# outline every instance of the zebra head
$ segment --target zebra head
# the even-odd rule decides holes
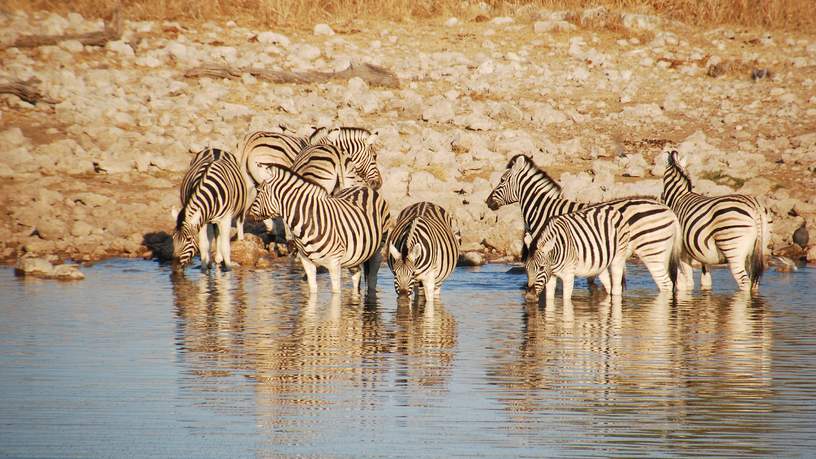
[[[406,245],[402,253],[392,242],[389,246],[390,263],[394,276],[394,284],[395,290],[398,296],[410,296],[414,289],[417,280],[416,275],[416,263],[422,251],[420,244],[416,244],[409,250]]]
[[[670,207],[676,198],[691,191],[692,189],[692,183],[685,169],[685,158],[680,158],[678,151],[674,150],[667,154],[667,165],[663,179],[663,191],[661,195],[661,201]]]
[[[258,186],[256,196],[249,208],[247,213],[247,217],[256,220],[263,220],[269,218],[280,218],[280,213],[278,209],[279,204],[273,193],[270,181],[266,181]]]
[[[183,210],[178,216],[176,228],[172,236],[173,250],[173,257],[177,264],[177,268],[183,268],[189,264],[198,251],[198,247],[197,230],[189,219],[185,218]]]
[[[492,210],[497,210],[503,206],[515,203],[519,201],[519,180],[523,172],[527,167],[527,163],[530,159],[523,155],[518,155],[510,160],[505,171],[501,177],[498,184],[494,188],[489,195],[486,201],[487,206]]]
[[[377,133],[371,133],[365,129],[353,128],[335,128],[326,135],[326,141],[341,149],[350,157],[355,173],[365,181],[367,185],[378,191],[382,185],[382,177],[377,165],[377,152],[375,146],[378,137]]]
[[[553,268],[557,254],[555,250],[554,251],[556,239],[545,232],[544,234],[535,241],[529,233],[525,233],[524,243],[530,247],[531,253],[525,262],[525,265],[528,277],[528,288],[525,296],[529,300],[536,300],[541,294],[553,274]]]

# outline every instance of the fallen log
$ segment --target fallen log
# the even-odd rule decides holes
[[[32,48],[49,45],[56,45],[63,41],[74,40],[78,41],[84,45],[91,46],[104,46],[107,42],[121,39],[123,25],[121,13],[118,8],[113,13],[111,18],[105,22],[105,26],[102,31],[98,31],[86,33],[77,33],[57,35],[24,35],[19,37],[11,44],[6,46],[6,48],[12,47],[21,48]]]
[[[0,84],[0,94],[12,94],[31,104],[35,104],[38,102],[44,102],[50,104],[55,104],[59,101],[54,100],[38,91],[36,88],[32,87],[38,80],[32,79],[33,80],[24,81],[18,80],[4,84]]]
[[[238,78],[244,73],[248,73],[257,78],[281,84],[293,83],[298,84],[323,83],[332,80],[348,80],[357,76],[372,86],[395,88],[400,88],[399,78],[391,71],[383,67],[366,63],[361,64],[350,64],[348,68],[337,72],[330,72],[310,71],[298,72],[281,70],[277,71],[253,68],[235,68],[218,64],[210,64],[197,67],[187,70],[183,76],[190,78],[204,77],[217,78]]]

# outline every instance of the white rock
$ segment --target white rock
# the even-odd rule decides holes
[[[481,75],[488,75],[494,73],[495,69],[495,64],[493,60],[488,59],[483,62],[479,65],[477,69],[477,73]]]
[[[84,45],[77,40],[67,40],[59,43],[59,46],[63,49],[69,52],[74,53],[82,52],[84,49]]]
[[[331,36],[335,35],[335,33],[329,25],[324,23],[320,23],[315,25],[313,31],[314,35]]]
[[[492,18],[491,23],[497,25],[503,25],[512,24],[514,21],[514,19],[510,17],[497,17],[493,19]]]
[[[257,38],[259,43],[266,44],[274,44],[279,45],[284,47],[288,47],[290,43],[290,39],[285,35],[268,31],[258,33]]]
[[[446,26],[448,27],[452,27],[456,26],[460,23],[459,19],[455,17],[450,17],[452,18],[447,19],[445,23]]]
[[[300,46],[297,52],[297,58],[303,61],[312,61],[318,58],[321,54],[321,50],[317,47],[309,44],[305,44]]]
[[[532,108],[530,115],[533,122],[537,124],[554,124],[567,122],[568,117],[562,112],[557,110],[547,103],[543,103],[539,104],[535,104]]]
[[[492,119],[480,112],[473,112],[461,118],[457,124],[464,125],[469,129],[479,131],[492,130],[496,128],[496,123]]]
[[[622,22],[625,27],[630,29],[651,30],[656,30],[662,23],[662,19],[656,16],[640,14],[624,13],[622,16]]]
[[[454,118],[455,114],[454,104],[450,100],[440,98],[422,112],[422,119],[429,122],[446,123],[450,121]]]
[[[647,171],[650,167],[650,164],[644,159],[642,154],[632,154],[619,158],[618,162],[620,167],[623,169],[623,175],[631,177],[642,177],[646,176]]]
[[[121,40],[114,41],[109,41],[106,45],[106,49],[126,57],[133,57],[135,54],[133,48],[127,43]]]
[[[563,20],[546,20],[544,21],[538,21],[534,23],[533,27],[534,33],[562,32],[574,31],[577,27],[573,24]]]
[[[0,132],[0,144],[4,150],[26,144],[29,142],[19,127],[13,127]]]

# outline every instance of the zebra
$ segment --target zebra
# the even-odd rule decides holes
[[[669,207],[650,197],[626,197],[595,204],[567,200],[562,197],[560,185],[545,172],[536,166],[528,155],[515,155],[509,162],[499,182],[485,201],[490,209],[497,210],[502,206],[519,202],[524,220],[525,230],[535,238],[550,219],[558,215],[570,213],[594,205],[610,205],[620,212],[632,230],[627,256],[635,253],[648,269],[660,291],[672,291],[682,248],[680,225],[677,218]]]
[[[308,138],[298,136],[284,132],[256,131],[245,136],[240,147],[242,163],[255,186],[264,182],[268,177],[268,167],[275,165],[290,167],[301,152],[309,146]]]
[[[578,210],[574,212],[553,217],[541,228],[541,232],[534,238],[529,232],[525,236],[525,242],[530,246],[531,254],[527,258],[525,265],[528,275],[528,288],[526,296],[528,300],[536,300],[546,287],[546,297],[548,301],[555,296],[556,276],[562,280],[564,301],[566,305],[571,298],[575,276],[593,276],[598,275],[607,292],[614,296],[622,294],[622,282],[629,244],[630,228],[622,213],[610,205],[598,205]]]
[[[664,174],[661,200],[676,213],[681,223],[685,249],[680,262],[680,277],[684,289],[693,289],[694,283],[691,265],[692,259],[702,263],[701,287],[707,289],[711,287],[710,265],[725,262],[729,265],[732,274],[740,289],[745,290],[757,288],[765,267],[765,258],[770,229],[769,217],[765,208],[752,196],[736,194],[714,197],[708,197],[692,192],[692,183],[676,150],[667,154],[667,166]]]
[[[354,168],[354,173],[360,177],[369,186],[377,190],[382,186],[382,177],[377,164],[377,152],[374,146],[378,138],[378,134],[362,128],[350,127],[329,128],[316,128],[308,140],[311,145],[330,144],[335,146],[349,156]]]
[[[188,264],[198,249],[201,259],[201,268],[206,271],[210,266],[210,245],[217,232],[215,263],[220,264],[223,260],[225,270],[230,270],[233,266],[230,260],[230,226],[234,217],[238,223],[239,238],[242,236],[243,218],[249,191],[244,174],[236,157],[229,152],[213,148],[208,148],[201,151],[194,157],[181,185],[181,197],[182,207],[180,211],[173,211],[176,224],[173,236],[174,258],[178,259],[178,266],[182,268]]]
[[[381,247],[391,225],[389,207],[377,191],[367,187],[350,187],[331,195],[322,187],[285,168],[274,166],[270,168],[271,177],[259,187],[258,194],[250,206],[248,216],[258,219],[274,214],[280,215],[292,232],[297,252],[307,276],[310,293],[314,294],[317,289],[315,274],[317,265],[326,267],[330,274],[332,291],[338,293],[341,287],[341,268],[349,268],[352,273],[352,284],[354,293],[359,291],[361,274],[360,266],[365,263],[366,279],[369,293],[375,291],[377,270],[381,261]]]
[[[388,264],[394,275],[394,286],[398,296],[407,296],[412,294],[418,280],[424,289],[424,295],[427,303],[432,304],[435,297],[439,295],[442,282],[453,272],[458,259],[461,236],[453,220],[444,208],[430,202],[419,202],[407,207],[400,212],[387,243],[389,249]]]

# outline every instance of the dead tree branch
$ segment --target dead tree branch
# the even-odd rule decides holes
[[[34,104],[41,101],[50,104],[55,104],[59,102],[53,99],[52,99],[38,91],[37,89],[32,87],[38,80],[32,79],[33,80],[23,81],[19,80],[4,84],[0,84],[0,94],[12,94],[29,103]]]
[[[392,88],[399,88],[400,84],[397,76],[389,69],[364,62],[363,64],[351,64],[347,69],[337,72],[304,71],[306,72],[278,71],[250,68],[233,68],[223,65],[213,64],[196,67],[185,72],[184,76],[190,78],[202,77],[221,78],[239,78],[241,74],[248,73],[257,78],[281,84],[291,83],[298,84],[322,83],[334,80],[348,80],[357,76],[372,86],[376,86]]]
[[[26,35],[18,37],[14,42],[6,47],[27,48],[32,48],[49,45],[56,45],[63,41],[72,40],[76,40],[84,45],[93,46],[103,46],[109,41],[114,41],[121,38],[123,25],[122,20],[121,11],[118,9],[113,12],[111,19],[105,22],[104,30],[86,33],[80,33],[56,35]]]

